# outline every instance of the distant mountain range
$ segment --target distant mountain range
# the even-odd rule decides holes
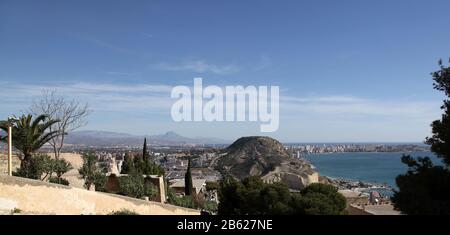
[[[184,145],[192,144],[199,145],[208,144],[206,145],[215,144],[229,144],[231,141],[215,138],[197,137],[191,138],[182,136],[172,131],[157,135],[142,135],[142,136],[123,133],[105,131],[87,130],[85,131],[76,131],[69,133],[66,137],[65,144],[75,145],[96,146],[130,145],[142,145],[144,138],[147,138],[147,143],[150,145],[163,145],[167,146]]]

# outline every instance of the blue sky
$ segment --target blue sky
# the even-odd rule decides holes
[[[0,119],[25,110],[43,89],[56,89],[67,97],[90,103],[93,112],[85,129],[105,130],[139,134],[154,134],[172,130],[187,136],[209,136],[230,139],[245,135],[259,135],[259,123],[174,123],[170,117],[170,88],[177,85],[192,85],[194,77],[202,77],[207,85],[279,85],[281,92],[280,129],[270,135],[284,141],[321,142],[361,141],[422,141],[430,132],[429,123],[440,116],[439,106],[444,96],[432,89],[431,72],[437,69],[437,59],[450,57],[449,1],[170,1],[12,1],[0,0],[0,86],[4,88],[0,94]]]

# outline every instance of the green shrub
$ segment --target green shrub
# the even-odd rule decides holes
[[[61,178],[63,174],[72,169],[71,164],[64,159],[53,159],[46,154],[37,153],[33,155],[29,161],[29,163],[22,166],[13,173],[14,176],[40,180],[44,180],[52,178],[55,173],[57,178]]]
[[[197,208],[192,197],[190,196],[176,196],[176,195],[169,199],[169,203],[174,205],[187,208],[191,208],[195,209]]]
[[[69,185],[69,181],[67,179],[55,177],[50,177],[49,180],[50,183],[52,183],[64,185],[68,186]]]
[[[291,193],[286,185],[278,183],[270,184],[265,183],[258,177],[250,177],[240,181],[228,176],[220,181],[219,196],[220,202],[218,208],[218,213],[224,215],[277,215],[300,214],[329,215],[336,215],[345,214],[346,200],[342,195],[338,193],[336,188],[330,185],[318,184],[312,184],[304,189],[299,193]]]
[[[211,191],[218,190],[219,188],[219,183],[217,182],[208,181],[207,183],[206,181],[206,186],[205,186],[207,191]]]
[[[109,215],[139,215],[139,214],[133,211],[126,209],[121,209],[123,210],[115,211],[114,211],[108,214]]]
[[[13,208],[15,209],[11,210],[11,214],[18,214],[22,213],[22,210],[17,208]]]
[[[85,182],[84,185],[85,188],[88,189],[93,185],[95,186],[96,191],[105,191],[104,187],[107,179],[106,180],[106,176],[97,166],[97,162],[98,162],[97,158],[94,153],[86,153],[82,155],[83,160],[83,164],[81,168],[78,169],[79,174],[82,176]]]
[[[149,182],[146,182],[145,178],[144,177],[140,172],[134,171],[127,176],[123,176],[119,178],[119,194],[126,196],[138,198],[141,198],[146,196],[150,198],[156,197],[158,190],[154,185]]]

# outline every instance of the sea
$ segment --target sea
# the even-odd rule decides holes
[[[401,162],[401,157],[405,154],[411,155],[413,157],[422,157],[429,156],[433,163],[438,165],[442,164],[441,160],[430,152],[355,152],[350,152],[346,153],[311,154],[305,156],[316,168],[320,175],[327,176],[333,178],[346,179],[354,181],[360,181],[379,184],[385,184],[397,190],[395,179],[398,175],[406,173],[408,167]]]

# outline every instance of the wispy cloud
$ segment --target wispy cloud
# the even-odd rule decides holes
[[[24,110],[31,104],[33,100],[37,98],[41,95],[43,90],[56,90],[59,94],[71,99],[76,99],[84,102],[88,102],[93,109],[103,111],[126,112],[150,109],[157,109],[158,112],[164,110],[171,105],[170,94],[171,86],[164,85],[138,84],[131,85],[96,83],[78,82],[76,83],[32,84],[25,85],[23,84],[15,84],[7,83],[1,84],[4,90],[0,95],[0,100],[8,101],[0,106],[6,109]]]
[[[314,97],[286,96],[280,96],[280,134],[296,140],[302,139],[306,141],[319,140],[336,140],[338,135],[346,140],[405,140],[419,140],[428,135],[429,123],[439,117],[441,100],[413,100],[409,99],[399,100],[373,99],[345,95],[331,96],[323,95]],[[109,124],[113,130],[114,123],[107,124],[109,120],[119,117],[142,117],[143,122],[152,122],[153,114],[158,113],[167,127],[174,125],[170,117],[170,109],[174,101],[170,97],[171,86],[163,84],[121,84],[86,82],[39,84],[24,84],[0,82],[2,89],[0,96],[0,114],[4,117],[13,114],[19,114],[21,110],[26,110],[34,99],[38,98],[44,89],[56,90],[69,99],[76,99],[83,102],[88,102],[97,120],[106,120],[96,124],[106,128]],[[232,128],[238,124],[228,123],[230,131],[240,132]],[[146,123],[134,123],[129,125],[139,126],[146,125]]]
[[[439,115],[439,101],[426,101],[404,100],[389,101],[385,100],[370,99],[348,96],[330,96],[308,97],[294,97],[286,96],[281,98],[282,107],[288,113],[293,116],[309,116],[320,115],[324,117],[349,119],[356,117],[366,117],[367,119],[374,118],[380,119],[385,118],[410,119],[432,120]]]
[[[28,94],[31,95],[40,94],[43,89],[54,89],[64,93],[73,94],[85,94],[106,92],[127,93],[145,92],[160,93],[166,93],[170,92],[172,87],[167,85],[139,84],[128,85],[122,84],[99,83],[81,82],[77,82],[73,83],[60,83],[38,84],[16,84],[6,83],[2,84],[2,87],[7,88],[5,92],[0,93],[2,95],[9,93],[13,94],[17,92],[21,92],[18,94],[24,95]]]
[[[4,90],[0,94],[0,99],[21,103],[26,102],[30,103],[32,99],[41,95],[42,90],[56,90],[63,95],[71,97],[78,97],[93,103],[98,103],[99,107],[114,105],[129,110],[135,107],[149,107],[150,103],[162,109],[170,110],[171,103],[170,94],[172,86],[161,84],[133,84],[131,85],[121,84],[78,82],[73,83],[34,84],[22,84],[0,83]],[[280,99],[280,107],[282,110],[281,119],[300,116],[307,117],[311,117],[319,115],[334,118],[351,118],[356,116],[381,118],[388,117],[403,119],[428,119],[437,117],[440,113],[439,106],[441,101],[419,101],[403,100],[392,101],[371,99],[349,96],[320,96],[310,97],[282,96]]]
[[[72,34],[71,32],[71,35],[79,39],[90,43],[100,47],[104,48],[123,54],[135,54],[135,52],[126,48],[123,47],[107,41],[88,35],[84,35]]]
[[[191,60],[180,63],[176,64],[162,63],[155,64],[153,67],[157,69],[169,71],[188,71],[200,73],[204,73],[225,74],[229,74],[238,72],[240,70],[237,66],[233,64],[221,65],[213,64],[209,63],[204,60]]]

